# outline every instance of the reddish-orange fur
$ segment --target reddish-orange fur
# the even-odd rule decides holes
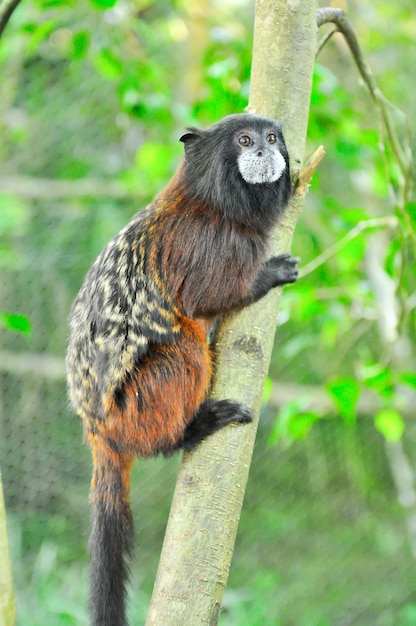
[[[130,477],[132,465],[134,458],[133,454],[120,453],[113,450],[107,444],[104,438],[99,435],[90,432],[87,437],[92,453],[94,469],[91,482],[91,500],[96,496],[96,488],[99,487],[99,498],[104,501],[113,506],[118,506],[123,502],[128,502],[130,489]],[[119,490],[113,490],[113,478],[114,474],[119,474],[121,478],[120,484],[123,488]],[[103,485],[108,486],[107,490],[103,489]]]
[[[125,402],[122,411],[117,405],[113,398],[105,406],[107,419],[99,428],[100,434],[111,441],[122,442],[121,449],[145,457],[154,455],[161,451],[172,449],[181,438],[188,423],[207,394],[211,377],[211,356],[206,340],[207,324],[184,317],[182,321],[180,338],[176,343],[159,346],[153,346],[151,352],[134,371],[124,388]],[[138,397],[140,409],[140,419],[138,419]]]

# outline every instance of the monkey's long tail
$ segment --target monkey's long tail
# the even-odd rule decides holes
[[[90,499],[92,523],[89,545],[90,553],[90,604],[91,626],[127,626],[126,607],[127,586],[129,571],[128,560],[133,550],[133,520],[129,502],[130,480],[132,457],[110,450],[104,442],[95,437],[91,443],[94,467],[90,493]]]

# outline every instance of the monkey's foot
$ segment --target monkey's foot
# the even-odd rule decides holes
[[[205,438],[221,428],[231,423],[248,423],[252,421],[252,414],[249,408],[237,402],[229,400],[219,400],[209,399],[202,403],[194,418],[185,431],[182,446],[185,450],[190,450],[200,443]]]

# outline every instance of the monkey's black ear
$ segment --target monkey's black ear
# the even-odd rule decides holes
[[[191,127],[186,130],[189,132],[184,133],[180,138],[179,140],[184,143],[189,143],[201,138],[201,137],[203,133],[199,129]]]

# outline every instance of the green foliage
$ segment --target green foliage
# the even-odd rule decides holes
[[[390,138],[376,121],[377,110],[364,91],[356,87],[352,60],[334,62],[329,52],[331,46],[327,44],[315,67],[309,134],[311,150],[319,143],[324,143],[327,155],[312,183],[312,189],[305,212],[298,225],[293,248],[305,264],[305,273],[295,291],[285,292],[283,315],[291,321],[283,331],[283,348],[279,346],[280,356],[285,356],[284,369],[290,377],[324,385],[329,392],[339,415],[349,423],[357,417],[357,406],[363,390],[371,390],[375,404],[381,406],[380,415],[374,422],[377,429],[389,440],[403,433],[402,418],[397,410],[403,401],[401,380],[403,372],[414,365],[411,353],[415,338],[415,311],[412,303],[416,286],[415,231],[412,220],[414,203],[411,194],[411,174],[400,169],[399,156],[393,150]],[[393,108],[393,133],[407,155],[409,138],[403,114]],[[408,358],[398,362],[387,323],[395,325],[394,335],[408,346]],[[290,423],[296,422],[297,415],[303,422],[303,413],[308,404],[298,398],[291,409]],[[288,416],[280,411],[274,433],[285,433]],[[398,88],[390,82],[386,94],[393,102]],[[369,33],[363,30],[361,44],[365,52]],[[380,231],[370,231],[378,222]],[[383,80],[385,74],[380,70],[378,79]],[[273,375],[280,374],[277,367]]]
[[[393,373],[391,369],[378,363],[373,363],[363,367],[361,374],[364,384],[368,388],[373,390],[381,397],[387,400],[391,399],[394,392],[393,377]]]
[[[117,0],[91,0],[94,5],[101,9],[107,9],[112,7],[116,4]]]
[[[306,391],[285,404],[277,414],[266,408],[262,437],[274,446],[263,445],[255,461],[223,621],[224,626],[290,623],[311,626],[351,623],[410,626],[416,618],[410,582],[413,563],[403,537],[405,522],[397,504],[382,442],[412,439],[412,425],[404,410],[415,396],[415,253],[416,205],[392,153],[381,136],[376,113],[340,40],[331,39],[315,66],[307,154],[323,143],[327,156],[315,175],[294,239],[293,252],[301,257],[303,268],[321,258],[320,263],[284,292],[277,339],[263,402],[271,402],[273,380],[325,390],[333,405],[328,411],[314,407]],[[8,181],[16,176],[74,183],[74,194],[56,195],[47,182],[36,197],[23,185],[0,192],[0,332],[3,349],[18,355],[30,348],[34,353],[64,359],[68,309],[87,269],[106,241],[155,195],[174,172],[183,151],[177,139],[186,124],[206,125],[226,114],[242,111],[248,102],[253,6],[233,3],[203,3],[200,16],[194,3],[142,0],[126,3],[113,0],[37,0],[20,4],[4,34],[0,48],[0,178]],[[2,373],[1,456],[12,528],[20,530],[12,542],[15,575],[19,591],[19,626],[86,623],[85,611],[88,451],[82,447],[79,424],[67,414],[64,386],[30,372],[21,376]],[[411,0],[397,2],[356,3],[349,16],[388,100],[400,105],[410,121],[416,117],[415,99],[409,86],[414,72],[416,24]],[[163,480],[173,480],[177,471],[156,460],[137,479],[137,526],[144,529],[139,544],[134,593],[135,623],[143,622],[171,495]],[[79,178],[97,182],[98,192],[82,196],[76,193]],[[410,141],[402,114],[393,113],[400,142]],[[100,183],[116,182],[126,194],[99,193]],[[376,408],[369,417],[362,414],[361,401],[369,393]],[[387,337],[385,321],[395,317],[394,332]],[[385,600],[395,597],[395,614]]]
[[[360,393],[359,387],[357,381],[352,378],[344,377],[329,381],[327,385],[327,389],[335,404],[341,417],[347,422],[351,422],[355,420],[356,416],[356,409]]]
[[[394,442],[399,440],[402,436],[404,432],[405,425],[402,417],[397,410],[385,408],[376,413],[374,420],[375,426],[380,433],[385,437],[387,441]]]
[[[306,395],[290,402],[286,403],[280,411],[272,429],[268,440],[270,444],[274,445],[282,441],[301,440],[305,438],[309,433],[312,427],[320,418],[320,416],[304,408],[308,405],[308,397]]]
[[[9,330],[19,332],[25,335],[29,335],[32,329],[30,322],[27,317],[23,316],[19,314],[12,313],[8,313],[0,311],[0,326]]]

